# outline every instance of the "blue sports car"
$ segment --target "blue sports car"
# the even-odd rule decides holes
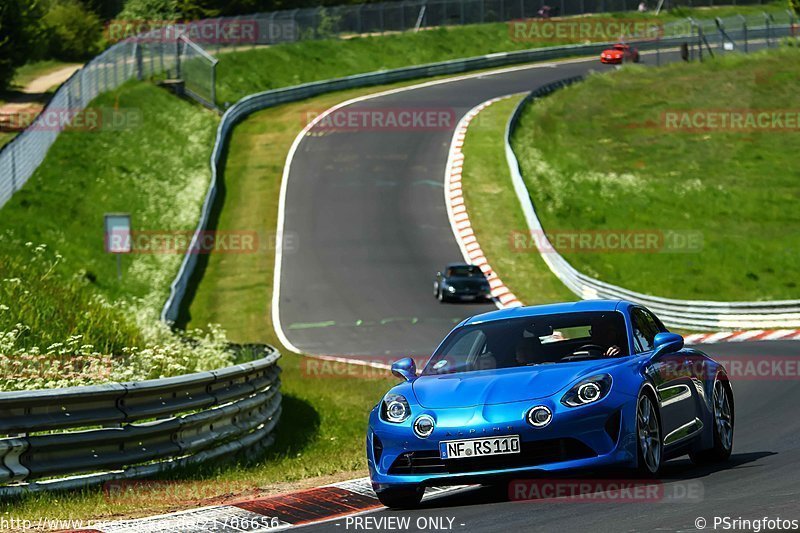
[[[494,311],[466,319],[448,334],[418,376],[412,359],[403,359],[393,364],[392,373],[405,380],[391,389],[370,414],[367,436],[367,455],[372,484],[381,502],[389,507],[408,508],[419,504],[426,486],[484,483],[539,473],[606,467],[629,468],[647,476],[656,476],[664,461],[687,453],[695,463],[726,460],[731,455],[734,425],[734,397],[725,369],[700,351],[684,347],[683,337],[669,332],[648,309],[630,302],[597,300]]]

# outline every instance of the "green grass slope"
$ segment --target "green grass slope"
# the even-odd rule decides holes
[[[568,246],[564,255],[577,269],[605,281],[648,294],[685,299],[740,300],[792,299],[800,297],[800,213],[796,208],[800,193],[800,168],[797,164],[798,129],[724,130],[691,131],[666,127],[666,112],[744,110],[800,110],[800,93],[795,88],[800,71],[800,49],[787,49],[691,64],[676,64],[660,69],[637,67],[591,78],[528,106],[512,141],[545,231],[597,235],[597,231],[700,234],[703,244],[697,249],[615,252],[582,252]]]

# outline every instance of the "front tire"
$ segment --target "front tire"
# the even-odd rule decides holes
[[[413,509],[419,506],[424,492],[424,487],[404,487],[400,488],[390,488],[377,493],[377,497],[383,505],[392,509]]]
[[[714,385],[713,399],[714,413],[713,441],[715,445],[709,449],[690,453],[690,458],[694,464],[700,465],[725,461],[731,457],[734,432],[734,414],[731,389],[721,381],[717,380]]]
[[[663,455],[663,448],[660,419],[657,405],[651,395],[647,393],[642,393],[637,401],[637,427],[638,472],[644,476],[653,477],[657,475],[661,467]]]

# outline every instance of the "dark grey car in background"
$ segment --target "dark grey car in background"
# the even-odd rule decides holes
[[[437,272],[434,284],[434,295],[440,302],[455,301],[486,301],[491,300],[491,289],[488,281],[479,266],[461,263],[449,263],[442,272]]]

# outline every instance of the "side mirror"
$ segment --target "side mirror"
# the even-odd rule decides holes
[[[410,382],[416,379],[416,366],[414,360],[410,356],[397,361],[392,364],[391,369],[392,374],[399,378],[403,379]]]
[[[682,349],[684,345],[684,341],[683,337],[677,334],[668,332],[659,332],[654,339],[654,348],[652,358],[654,359],[663,354],[672,353],[676,352]]]

